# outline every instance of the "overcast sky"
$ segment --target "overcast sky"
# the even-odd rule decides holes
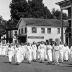
[[[6,20],[10,19],[10,12],[9,5],[11,1],[12,0],[0,0],[0,15]],[[64,0],[43,0],[43,1],[45,5],[46,6],[47,6],[50,11],[54,8],[56,9],[60,9],[60,7],[54,3],[62,1]]]

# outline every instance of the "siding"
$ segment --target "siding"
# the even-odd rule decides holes
[[[41,33],[41,26],[37,27],[37,33],[32,33],[32,26],[27,26],[27,35],[27,41],[31,43],[34,41],[38,42],[41,41],[45,41],[51,39],[56,40],[54,39],[59,38],[60,40],[61,36],[61,28],[60,30],[60,34],[57,33],[57,27],[44,27],[45,29],[45,33],[43,33],[45,34]],[[47,28],[51,28],[51,34],[48,34],[47,32]],[[28,38],[28,37],[32,37],[31,36],[38,37],[42,37],[37,39],[38,38]],[[65,34],[64,35],[64,43],[65,41]],[[64,31],[64,34],[65,32],[65,27],[63,31]],[[43,37],[45,38],[42,38]]]

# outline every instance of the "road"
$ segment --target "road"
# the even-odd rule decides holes
[[[48,65],[46,62],[44,63],[33,62],[30,64],[29,64],[26,62],[24,62],[19,65],[15,65],[14,60],[12,64],[9,64],[8,61],[7,57],[0,57],[0,72],[72,72],[72,65],[71,65],[69,61],[69,63],[65,63],[57,65]]]

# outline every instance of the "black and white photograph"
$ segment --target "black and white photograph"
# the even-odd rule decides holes
[[[0,72],[72,72],[72,0],[0,0]]]

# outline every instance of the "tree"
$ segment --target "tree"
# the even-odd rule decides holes
[[[33,0],[28,2],[29,4],[29,11],[30,17],[39,18],[49,19],[53,17],[52,16],[48,8],[44,6],[43,1],[44,0]]]
[[[11,18],[15,20],[19,20],[21,16],[22,18],[23,16],[26,17],[27,8],[28,6],[26,0],[12,0],[12,3],[10,4],[11,12],[10,10],[11,14]]]
[[[0,38],[2,34],[6,32],[6,25],[7,21],[2,18],[4,17],[0,16]]]
[[[28,2],[25,0],[12,0],[11,4],[10,2],[10,7],[11,11],[10,9],[11,15],[11,20],[13,20],[13,24],[17,24],[18,21],[21,17],[26,18],[43,18],[47,19],[52,18],[52,16],[48,8],[44,6],[44,5],[42,1],[44,0],[28,0]]]
[[[52,12],[53,18],[59,19],[60,21],[61,17],[61,11],[53,9]],[[65,20],[68,18],[67,14],[66,13],[62,13],[62,19]]]

